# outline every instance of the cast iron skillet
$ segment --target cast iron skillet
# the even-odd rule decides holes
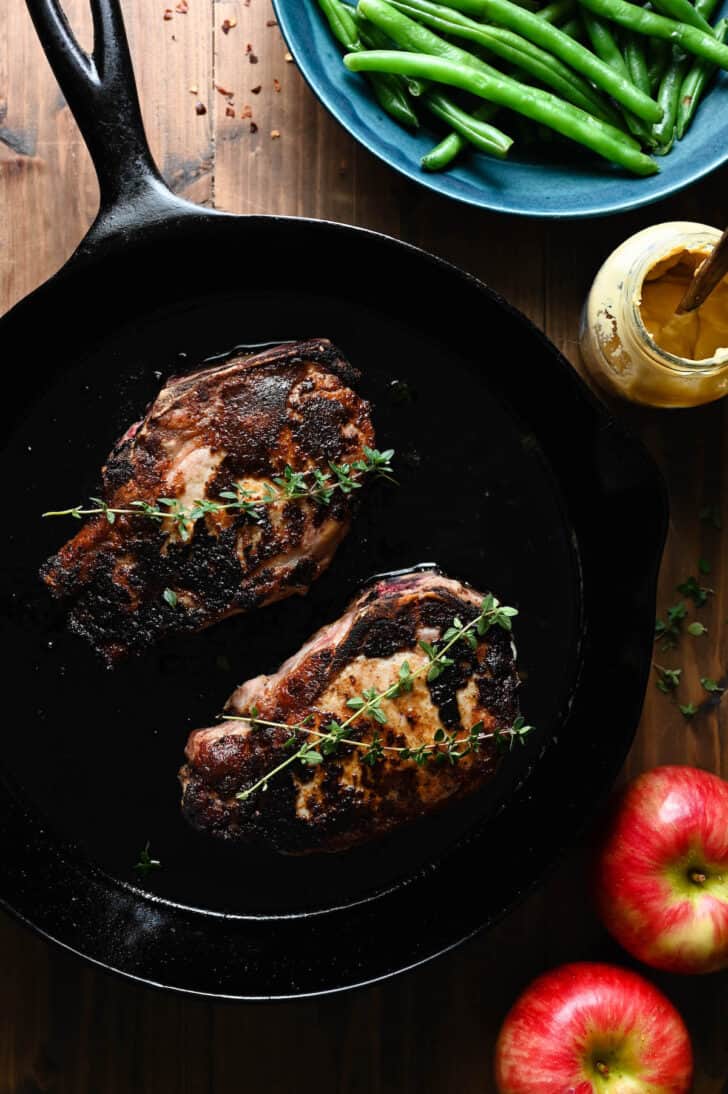
[[[117,0],[93,0],[95,51],[90,59],[79,50],[54,0],[28,0],[43,45],[93,154],[101,186],[101,212],[84,242],[62,271],[5,317],[0,327],[3,356],[16,382],[1,463],[6,530],[1,623],[6,674],[1,793],[0,893],[5,907],[48,937],[106,967],[145,982],[212,996],[257,999],[317,994],[369,982],[423,962],[492,923],[523,896],[570,841],[615,775],[628,749],[639,714],[650,659],[656,571],[667,519],[663,488],[651,460],[594,399],[558,352],[526,319],[480,283],[419,250],[371,232],[301,219],[227,216],[190,206],[168,192],[149,157]],[[398,489],[373,489],[332,567],[304,599],[286,601],[195,636],[169,641],[147,656],[107,672],[83,643],[71,636],[37,576],[38,566],[77,526],[39,519],[42,511],[75,503],[95,492],[99,467],[116,437],[141,413],[165,377],[236,346],[323,335],[331,337],[363,372],[362,391],[374,402],[379,444],[397,448]],[[341,855],[292,859],[213,844],[189,831],[179,816],[176,772],[189,728],[210,723],[237,682],[275,666],[323,622],[332,619],[371,574],[431,562],[519,607],[518,640],[524,713],[538,728],[529,746],[508,757],[495,784],[478,798],[371,847]],[[147,839],[164,868],[142,880],[132,868]]]

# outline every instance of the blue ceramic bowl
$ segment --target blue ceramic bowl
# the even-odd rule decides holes
[[[446,172],[430,174],[419,167],[421,156],[437,142],[437,134],[426,124],[414,135],[401,128],[380,110],[363,76],[346,71],[341,60],[342,53],[314,0],[272,0],[278,21],[293,58],[311,88],[331,113],[362,145],[401,173],[436,192],[476,206],[505,213],[543,217],[589,217],[619,212],[657,201],[685,187],[717,168],[728,159],[728,73],[722,71],[700,106],[690,130],[667,157],[657,157],[661,173],[647,178],[635,178],[582,149],[571,149],[560,143],[543,154],[536,146],[517,152],[515,146],[505,163],[471,151]]]

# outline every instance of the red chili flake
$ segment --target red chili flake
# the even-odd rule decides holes
[[[250,105],[246,104],[243,108],[240,116],[244,119],[248,118],[252,118],[252,109]]]
[[[279,130],[273,129],[270,134],[271,138],[272,139],[276,139],[280,138],[281,134]]]
[[[173,18],[173,10],[170,8],[165,8],[163,16],[164,21],[171,21]]]
[[[180,0],[176,5],[175,10],[180,14],[187,14],[189,9],[188,0]]]
[[[259,94],[262,88],[262,85],[258,85],[255,87],[251,88],[251,93],[254,94]]]
[[[218,84],[214,83],[214,87],[220,94],[229,99],[234,98],[234,92],[229,90]]]
[[[251,53],[248,56],[251,64],[257,64],[258,62],[258,58],[255,54]]]
[[[281,89],[281,85],[280,81],[276,78],[274,78],[273,83],[274,90],[276,93],[280,93]]]
[[[199,115],[204,115],[207,113],[207,109],[205,105],[200,101],[198,101],[195,106],[196,114]]]
[[[252,52],[252,44],[248,42],[245,47],[245,53],[248,54]]]
[[[237,21],[235,17],[230,18],[226,18],[223,22],[221,28],[223,32],[227,35],[231,29],[232,29],[237,25]]]
[[[250,133],[252,134],[257,133],[258,129],[258,127],[256,123],[252,121],[250,123]]]
[[[269,27],[273,27],[278,25],[277,20],[273,19],[270,19],[266,21],[266,26]]]

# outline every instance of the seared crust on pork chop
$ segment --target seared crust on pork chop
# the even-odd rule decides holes
[[[422,766],[386,750],[381,761],[369,766],[360,747],[343,745],[315,768],[292,763],[263,790],[242,801],[234,795],[252,785],[290,754],[284,743],[292,737],[288,730],[228,721],[190,734],[186,751],[187,762],[180,772],[184,814],[195,827],[223,839],[266,843],[283,852],[341,851],[378,836],[480,788],[495,774],[498,750],[492,738],[454,764],[429,762]],[[428,658],[418,641],[437,642],[457,617],[465,624],[478,616],[484,595],[436,572],[384,577],[361,594],[339,620],[324,627],[273,675],[251,679],[236,690],[225,709],[231,714],[293,725],[310,716],[310,725],[323,731],[333,718],[341,723],[352,713],[346,702],[371,686],[381,692],[394,682],[405,659],[414,673]],[[432,744],[437,729],[466,734],[480,721],[485,733],[511,728],[519,713],[514,649],[508,632],[493,626],[473,650],[462,641],[452,653],[455,663],[429,684],[421,675],[411,691],[385,703],[387,720],[384,726],[364,716],[351,725],[346,737],[367,742],[378,731],[384,745],[410,748]]]
[[[208,513],[188,525],[187,542],[171,519],[159,523],[141,515],[118,516],[112,524],[102,515],[91,518],[40,572],[52,594],[68,602],[71,628],[88,639],[109,662],[149,646],[166,633],[197,631],[225,618],[306,590],[327,567],[349,528],[355,499],[336,489],[328,506],[307,497],[259,507],[257,522],[239,511]],[[127,508],[138,500],[156,506],[160,498],[174,499],[187,509],[198,500],[220,501],[220,494],[238,483],[258,498],[287,465],[301,472],[362,459],[364,449],[375,443],[369,404],[353,389],[360,376],[329,341],[323,339],[274,347],[253,356],[236,356],[220,364],[167,382],[141,421],[130,427],[114,448],[102,472],[104,501],[113,508]]]

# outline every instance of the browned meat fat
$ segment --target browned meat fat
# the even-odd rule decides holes
[[[420,766],[389,751],[372,767],[362,761],[362,749],[341,745],[338,752],[313,769],[296,762],[269,783],[268,790],[239,801],[235,796],[275,767],[289,753],[284,746],[289,730],[229,721],[191,733],[186,750],[187,763],[180,772],[183,813],[196,828],[223,839],[266,843],[283,852],[341,851],[367,841],[478,789],[493,776],[498,760],[494,740],[483,741],[481,750],[465,756],[456,764]],[[257,719],[292,725],[311,715],[313,728],[324,729],[333,717],[341,722],[352,713],[346,702],[370,686],[381,692],[395,680],[405,659],[414,673],[427,658],[418,641],[436,642],[457,616],[466,623],[478,616],[483,595],[458,582],[432,572],[381,579],[355,600],[340,619],[322,629],[274,674],[249,680],[232,695],[226,711],[245,717],[255,706]],[[518,715],[517,678],[513,645],[507,632],[494,626],[473,651],[464,643],[458,644],[455,663],[430,684],[420,675],[411,691],[386,704],[387,723],[383,727],[361,717],[346,734],[366,742],[378,730],[385,745],[411,748],[432,744],[436,729],[467,732],[481,720],[485,733],[510,728]]]
[[[258,524],[238,511],[209,513],[195,522],[186,543],[170,519],[160,524],[142,516],[119,516],[112,525],[102,515],[91,519],[42,569],[41,576],[53,594],[69,603],[71,628],[88,639],[109,662],[147,647],[167,633],[197,631],[226,617],[306,591],[327,567],[349,527],[354,503],[352,497],[336,490],[328,507],[308,498],[262,507]],[[279,346],[253,356],[236,356],[219,365],[168,381],[141,421],[130,427],[114,448],[102,472],[104,500],[113,508],[126,508],[137,499],[155,505],[159,498],[175,498],[186,508],[199,499],[220,500],[221,492],[240,482],[256,496],[289,465],[298,472],[363,458],[363,448],[375,443],[369,404],[352,389],[360,375],[326,339]],[[171,589],[177,602],[173,607],[164,598],[165,589]]]

